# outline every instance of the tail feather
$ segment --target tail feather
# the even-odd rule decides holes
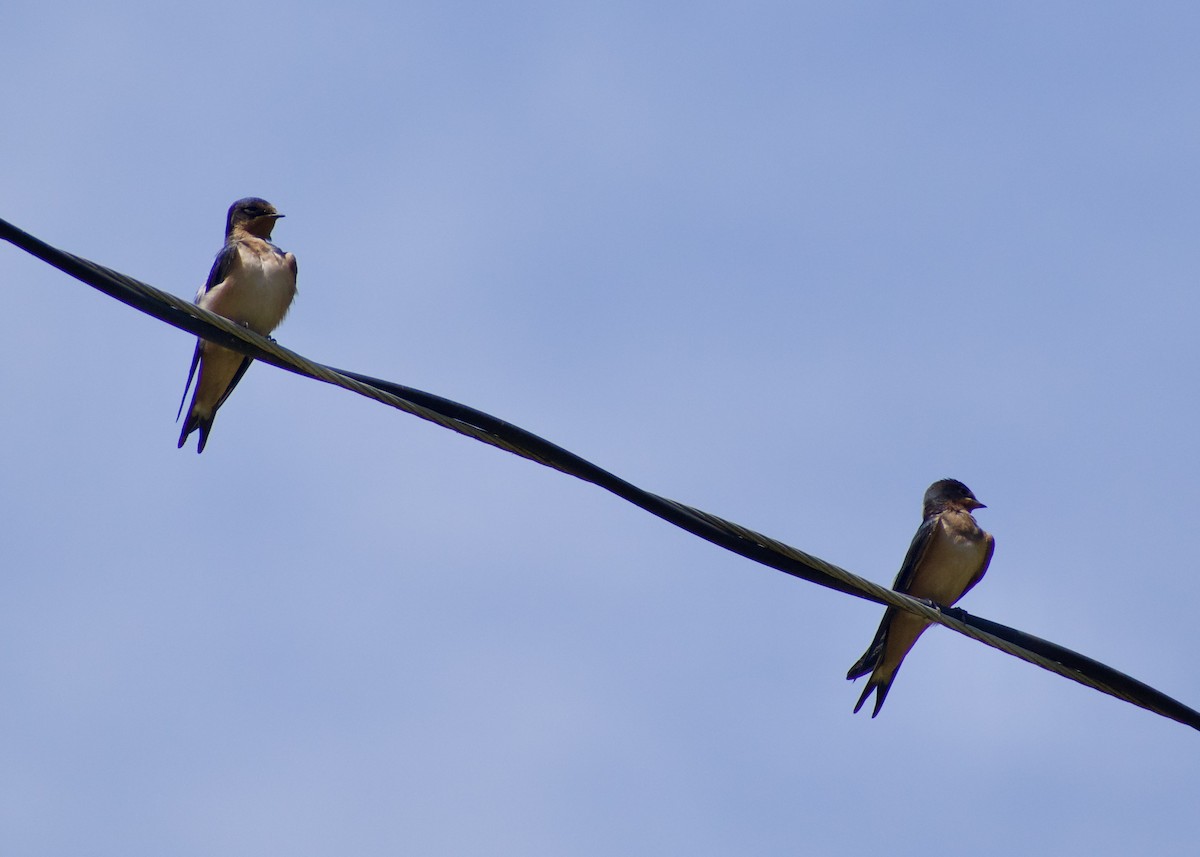
[[[213,423],[213,415],[204,417],[192,410],[185,421],[178,441],[177,448],[182,448],[193,431],[199,431],[199,437],[197,449],[197,453],[203,452]]]
[[[873,690],[876,694],[875,702],[871,717],[875,718],[881,709],[895,677],[895,673],[885,680],[877,680],[873,677],[869,680],[854,709],[856,715],[860,710]]]
[[[199,430],[200,434],[197,452],[202,452],[206,442],[207,436],[212,424],[213,414],[206,418],[197,413],[196,406],[196,396],[194,395],[191,407],[188,415],[184,422],[178,442],[177,448],[182,448],[190,434],[194,431]],[[198,340],[193,356],[187,380],[177,415],[177,421],[180,417],[199,364],[202,352],[203,340]]]
[[[883,657],[890,625],[886,614],[876,636],[865,653],[847,672],[847,680],[855,680],[865,675],[871,674],[853,712],[858,713],[872,692],[877,692],[872,718],[877,716],[894,680],[898,667],[887,676],[876,674]]]

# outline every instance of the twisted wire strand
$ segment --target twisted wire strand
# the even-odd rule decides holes
[[[112,297],[172,325],[285,370],[337,386],[552,469],[596,485],[704,539],[767,566],[835,590],[909,612],[1051,672],[1134,705],[1200,730],[1200,713],[1161,692],[1106,665],[1061,646],[955,608],[940,608],[867,580],[818,557],[707,512],[643,490],[564,449],[496,417],[449,400],[391,382],[319,364],[221,316],[123,274],[49,245],[0,219],[0,238]]]

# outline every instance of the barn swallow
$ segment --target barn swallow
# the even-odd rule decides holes
[[[217,255],[207,280],[195,297],[196,304],[266,336],[284,319],[296,293],[297,262],[293,254],[282,250],[269,241],[277,219],[284,217],[271,204],[260,198],[245,198],[234,202],[227,213],[225,245]],[[199,430],[198,453],[204,450],[216,413],[242,378],[252,362],[250,357],[200,338],[197,342],[177,420],[198,367],[199,372],[192,401],[177,445],[181,449],[192,431]]]
[[[932,484],[923,497],[923,518],[893,585],[894,590],[947,607],[954,604],[983,578],[994,550],[994,538],[979,527],[971,512],[985,507],[963,483],[952,479],[944,479]],[[874,689],[876,696],[872,718],[878,714],[904,658],[930,623],[909,612],[889,606],[867,652],[848,670],[847,679],[854,680],[870,672],[870,677],[854,710],[856,714]]]

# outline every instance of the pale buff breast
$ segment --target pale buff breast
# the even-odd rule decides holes
[[[296,281],[291,254],[285,254],[266,242],[255,239],[246,239],[239,243],[237,264],[226,279],[209,290],[200,300],[201,306],[241,324],[245,324],[259,334],[267,335],[277,327],[288,311],[296,292]]]
[[[937,569],[936,573],[921,575],[923,585],[920,592],[910,593],[947,606],[954,604],[962,595],[963,591],[979,571],[987,555],[987,544],[984,534],[969,514],[961,512],[944,512],[940,517],[939,524],[922,565],[927,568]]]

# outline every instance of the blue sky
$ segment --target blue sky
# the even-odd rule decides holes
[[[209,270],[230,201],[259,194],[286,212],[275,239],[299,258],[299,297],[276,338],[311,358],[437,392],[519,424],[646,488],[736,521],[889,584],[918,523],[922,491],[943,476],[962,478],[989,507],[977,516],[998,542],[990,573],[962,606],[1099,658],[1196,707],[1195,637],[1196,379],[1199,13],[1191,4],[338,4],[165,6],[72,2],[5,9],[1,217],[61,247],[190,298]],[[874,634],[880,608],[766,570],[691,537],[592,487],[332,388],[256,365],[221,411],[205,454],[176,450],[174,417],[194,342],[4,245],[0,265],[9,322],[0,361],[6,420],[0,452],[0,851],[21,855],[626,854],[922,853],[949,840],[976,853],[1191,854],[1197,737],[1191,730],[1053,676],[939,628],[921,639],[876,721],[850,713],[860,690],[842,678]]]

